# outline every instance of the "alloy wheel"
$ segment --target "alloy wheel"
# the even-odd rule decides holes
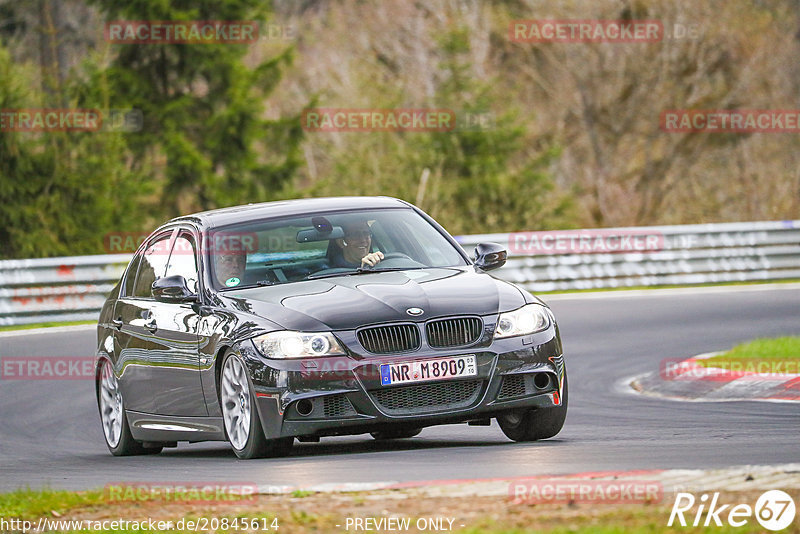
[[[244,448],[247,443],[250,431],[251,399],[246,373],[242,362],[236,357],[228,357],[224,364],[221,382],[221,394],[223,417],[226,431],[233,447],[240,450]]]
[[[103,365],[101,371],[100,394],[100,410],[103,429],[108,444],[112,447],[116,447],[119,443],[122,431],[122,425],[123,403],[118,382],[110,363],[106,361]]]

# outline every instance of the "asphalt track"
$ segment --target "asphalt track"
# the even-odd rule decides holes
[[[570,380],[570,407],[565,428],[556,439],[520,445],[506,439],[495,422],[491,427],[444,426],[425,429],[417,438],[396,442],[376,442],[367,436],[327,438],[316,444],[297,444],[288,458],[239,461],[224,443],[185,444],[156,456],[115,458],[108,453],[103,440],[90,380],[0,380],[0,490],[44,487],[82,489],[122,482],[232,482],[282,486],[308,486],[339,483],[486,478],[630,469],[701,468],[797,462],[800,457],[800,404],[747,402],[689,403],[656,399],[626,393],[617,386],[621,379],[656,369],[663,358],[680,358],[722,349],[759,336],[800,335],[800,288],[794,286],[779,289],[731,288],[705,292],[683,291],[554,298],[550,302],[561,325]],[[0,356],[85,356],[94,353],[94,331],[83,329],[0,337]]]

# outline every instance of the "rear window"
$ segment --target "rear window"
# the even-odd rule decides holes
[[[137,254],[131,261],[127,269],[123,283],[123,287],[121,292],[121,296],[132,296],[136,277],[141,258],[141,254]]]

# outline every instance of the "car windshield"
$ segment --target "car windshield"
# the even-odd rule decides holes
[[[228,289],[267,285],[275,285],[320,278],[361,274],[373,272],[468,265],[464,258],[449,240],[424,218],[410,208],[321,213],[298,217],[263,220],[214,229],[209,235],[210,246],[206,247],[210,265],[212,282],[217,289]],[[373,259],[374,265],[361,261],[366,255]]]

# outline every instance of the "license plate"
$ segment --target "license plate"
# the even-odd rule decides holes
[[[381,375],[381,385],[386,385],[447,379],[468,376],[475,376],[477,372],[476,358],[474,354],[464,356],[400,363],[380,365]]]

